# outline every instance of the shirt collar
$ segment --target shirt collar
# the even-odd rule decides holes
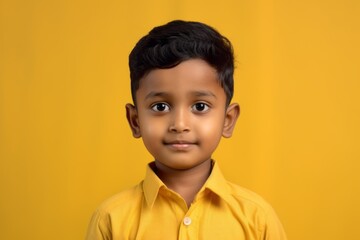
[[[151,209],[153,205],[158,194],[159,190],[161,187],[165,187],[165,185],[155,173],[153,169],[154,169],[155,164],[156,163],[152,162],[147,165],[145,178],[143,184],[143,189],[145,197],[147,204]]]
[[[214,160],[213,165],[212,171],[209,177],[200,191],[201,192],[207,189],[219,196],[221,198],[230,203],[230,191],[229,186],[226,180],[222,174],[218,165]],[[147,165],[146,174],[145,178],[143,182],[143,189],[145,198],[148,205],[151,209],[155,201],[159,192],[160,188],[164,187],[166,188],[165,184],[161,180],[155,173],[153,169],[154,169],[154,162],[152,162]]]
[[[231,193],[229,185],[227,181],[224,177],[216,161],[213,161],[213,166],[212,171],[209,177],[205,183],[203,189],[207,189],[214,193],[229,203],[231,202]]]

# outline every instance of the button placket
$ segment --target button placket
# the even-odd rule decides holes
[[[198,209],[196,206],[197,204],[195,200],[190,206],[187,211],[184,215],[181,222],[180,223],[179,237],[177,238],[180,240],[187,239],[185,240],[192,239],[196,239],[198,238],[194,237],[198,235],[197,228],[197,213]]]

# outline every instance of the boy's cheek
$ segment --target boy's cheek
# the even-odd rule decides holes
[[[143,136],[144,137],[148,137],[148,136],[155,137],[161,133],[163,132],[166,127],[165,122],[161,121],[151,121],[147,120],[149,121],[141,121],[140,124],[140,130]],[[144,136],[145,134],[146,136]]]

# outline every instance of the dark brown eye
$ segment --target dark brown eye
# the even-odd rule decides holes
[[[192,108],[194,111],[199,112],[204,112],[208,110],[209,108],[210,107],[206,104],[201,102],[194,104]]]
[[[151,107],[153,111],[160,112],[168,111],[170,110],[169,106],[165,103],[157,103],[155,104]]]

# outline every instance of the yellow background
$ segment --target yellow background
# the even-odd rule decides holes
[[[242,112],[233,138],[223,140],[215,156],[228,179],[259,193],[273,205],[281,219],[290,240],[319,240],[360,239],[359,223],[360,209],[360,59],[360,0],[274,0],[246,0],[198,1],[190,0],[126,1],[122,0],[90,1],[0,0],[0,239],[83,239],[90,216],[101,201],[121,190],[137,183],[143,178],[146,163],[152,160],[139,140],[133,139],[125,119],[124,105],[131,100],[127,56],[137,40],[155,26],[173,19],[182,19],[203,21],[215,27],[233,42],[237,61],[235,101],[240,103]]]

